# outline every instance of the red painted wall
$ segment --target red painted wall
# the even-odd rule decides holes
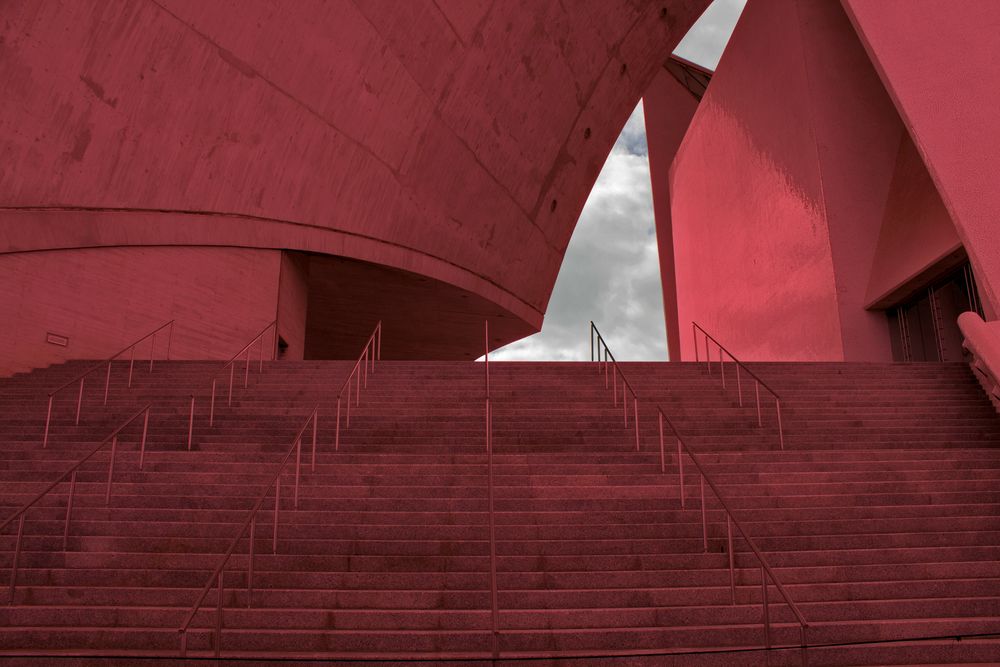
[[[1000,189],[996,185],[996,176],[1000,171],[1000,115],[1000,88],[997,84],[996,66],[1000,59],[1000,4],[992,0],[967,0],[959,4],[943,0],[842,0],[844,5],[922,157],[974,266],[988,318],[996,315],[1000,293],[1000,235],[996,232],[1000,215]]]
[[[834,3],[817,0],[772,0],[748,4],[669,173],[679,318],[683,329],[698,321],[745,359],[886,360],[891,358],[886,317],[864,310],[868,280],[903,127],[844,12]],[[681,334],[684,358],[694,358],[691,335]],[[667,177],[660,169],[653,179]]]
[[[867,301],[877,307],[894,305],[909,296],[915,286],[924,287],[929,273],[934,272],[963,248],[946,209],[926,168],[909,136],[905,135],[900,147],[893,179],[867,289]]]
[[[275,317],[280,251],[208,248],[126,247],[36,252],[0,255],[0,356],[0,376],[71,359],[106,358],[171,319],[177,319],[171,345],[171,357],[178,359],[229,358]],[[69,338],[69,346],[61,347],[45,342],[48,331]],[[166,337],[158,337],[157,355],[165,353]],[[148,355],[148,347],[142,347],[136,355]]]

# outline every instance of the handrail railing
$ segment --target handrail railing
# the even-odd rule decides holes
[[[347,393],[345,431],[350,425],[351,387],[351,380],[356,378],[355,405],[359,406],[363,375],[363,387],[367,389],[367,379],[369,360],[371,367],[371,374],[375,373],[375,362],[381,360],[382,323],[380,319],[367,340],[351,372],[343,383],[337,396],[337,406],[335,432],[335,450],[339,450],[339,442],[342,398],[346,387]]]
[[[773,396],[775,403],[780,450],[784,448],[782,418],[781,413],[781,400],[778,394],[739,360],[727,349],[695,322],[692,322],[695,356],[695,361],[700,363],[698,340],[698,330],[704,335],[706,361],[709,373],[711,374],[712,363],[709,345],[710,340],[716,345],[719,351],[719,365],[723,389],[726,385],[725,369],[723,353],[727,355],[736,366],[736,377],[739,407],[743,407],[742,385],[740,373],[741,369],[755,381],[755,393],[758,427],[763,427],[760,399],[760,388],[762,387]]]
[[[0,525],[0,531],[6,529],[14,520],[18,518],[17,538],[11,568],[8,604],[13,604],[17,576],[18,564],[22,541],[25,518],[27,511],[70,476],[70,483],[64,520],[63,541],[63,551],[67,551],[70,524],[78,470],[110,441],[111,448],[105,494],[105,507],[110,504],[115,461],[119,436],[122,431],[142,415],[143,423],[140,447],[139,470],[143,467],[144,456],[151,403],[147,404],[136,412],[115,429],[93,449],[40,492],[17,510]]]
[[[600,372],[600,367],[602,348],[604,355],[604,371],[606,388],[612,388],[614,405],[617,405],[618,393],[617,389],[619,375],[621,379],[624,422],[625,428],[628,428],[628,393],[631,393],[633,400],[633,419],[635,435],[636,451],[640,450],[640,442],[638,418],[638,397],[634,389],[625,377],[607,344],[594,322],[590,321],[591,362],[598,361],[598,372]],[[610,373],[611,377],[609,381],[609,369],[613,364],[613,369]],[[596,351],[597,355],[595,360],[595,340],[597,344]]]
[[[115,354],[97,363],[81,374],[61,385],[48,393],[48,402],[42,447],[47,447],[54,396],[61,391],[72,385],[79,383],[79,387],[76,406],[75,425],[79,425],[85,380],[92,372],[107,365],[103,404],[107,406],[112,362],[127,351],[131,351],[127,387],[131,387],[135,357],[135,347],[148,338],[151,339],[149,362],[149,372],[153,371],[156,334],[169,326],[165,359],[169,360],[174,320],[171,320],[123,348]]]
[[[661,406],[657,405],[661,473],[666,471],[663,421],[667,422],[677,442],[677,457],[679,480],[679,492],[681,508],[686,510],[686,497],[683,458],[686,453],[699,473],[700,501],[703,551],[708,553],[708,535],[707,506],[705,500],[705,488],[706,482],[726,515],[728,561],[732,605],[736,603],[735,568],[735,554],[733,548],[733,526],[735,526],[760,565],[764,638],[765,650],[771,650],[771,640],[768,592],[768,578],[773,583],[799,624],[801,659],[803,665],[807,664],[807,650],[806,631],[809,625],[804,616],[793,601],[758,547],[733,513],[720,490],[707,474],[698,457],[684,441],[673,422],[664,412]],[[606,376],[610,358],[615,365],[615,372],[623,373],[608,350],[605,342],[598,332],[598,344],[605,348],[604,365]],[[597,347],[597,359],[592,355],[592,361],[597,361],[600,370],[600,347]],[[595,326],[591,323],[592,338],[591,343],[593,349]],[[628,380],[622,375],[623,384]]]
[[[489,343],[488,320],[484,322],[485,332],[485,418],[488,479],[488,504],[490,559],[491,626],[491,639],[492,655],[495,661],[499,656],[499,618],[496,552],[494,488],[493,444],[492,427],[492,411],[490,389],[489,362]]]
[[[214,649],[216,658],[220,657],[221,652],[225,588],[223,574],[227,564],[249,528],[247,575],[247,608],[252,608],[253,590],[253,577],[257,516],[272,488],[274,489],[274,501],[271,544],[272,554],[277,554],[277,548],[281,494],[281,478],[294,451],[295,455],[295,479],[293,495],[293,508],[298,509],[301,463],[302,440],[307,428],[312,424],[312,469],[315,470],[318,412],[320,405],[317,403],[293,439],[291,446],[279,463],[277,470],[257,500],[194,603],[177,630],[180,635],[180,656],[186,658],[188,631],[195,617],[212,588],[218,587],[216,619],[214,631]]]
[[[252,346],[259,341],[259,362],[258,373],[262,372],[264,356],[264,337],[269,329],[273,329],[271,351],[272,349],[272,360],[276,359],[277,341],[278,337],[277,326],[277,320],[272,320],[242,348],[210,375],[211,381],[211,394],[209,416],[209,427],[214,426],[215,402],[218,376],[228,367],[230,371],[228,389],[227,406],[231,406],[233,385],[236,363],[240,356],[245,354],[244,389],[248,387],[248,380],[251,363],[250,357]],[[190,396],[189,426],[187,447],[189,451],[192,447],[195,406],[195,395],[193,392]]]

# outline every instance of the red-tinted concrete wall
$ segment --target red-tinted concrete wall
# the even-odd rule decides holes
[[[171,319],[177,319],[171,346],[171,358],[228,358],[275,317],[280,251],[210,248],[124,247],[7,254],[0,257],[0,376],[77,358],[106,358]],[[45,342],[49,332],[68,338],[69,346],[61,347]],[[158,355],[165,353],[166,337],[158,337]],[[149,355],[147,346],[136,354]]]
[[[276,4],[266,0],[170,0],[110,3],[93,0],[11,0],[0,5],[0,236],[0,253],[64,248],[151,245],[279,248],[359,259],[407,271],[485,298],[532,330],[539,328],[565,248],[584,202],[616,136],[647,85],[709,0],[562,2],[555,0],[409,1],[365,0]]]
[[[663,68],[643,95],[643,103],[652,186],[652,193],[657,231],[657,242],[662,284],[668,354],[670,359],[681,360],[680,326],[677,307],[677,290],[674,261],[673,235],[670,214],[671,204],[669,184],[666,176],[697,107],[698,100],[668,72]]]
[[[888,326],[883,314],[864,311],[868,280],[903,127],[844,12],[836,3],[820,0],[750,0],[674,162],[669,176],[679,318],[683,330],[695,319],[745,359],[834,360],[890,360]],[[691,336],[680,335],[684,358],[693,358]],[[662,170],[653,174],[654,180],[667,178]]]
[[[307,255],[301,253],[281,252],[281,258],[277,304],[278,335],[288,345],[281,353],[281,359],[296,360],[304,359],[309,287],[309,278],[308,274],[309,260]]]
[[[997,175],[1000,171],[1000,114],[1000,88],[997,84],[997,64],[1000,60],[1000,4],[992,0],[968,0],[958,3],[945,0],[842,0],[844,5],[922,157],[974,266],[987,317],[996,316],[1000,294],[1000,236],[997,232],[1000,215],[1000,190],[997,186]]]
[[[929,174],[909,136],[905,135],[901,144],[867,290],[867,301],[874,306],[893,305],[909,296],[914,287],[924,287],[933,274],[948,266],[948,258],[956,255],[962,247],[954,226]]]

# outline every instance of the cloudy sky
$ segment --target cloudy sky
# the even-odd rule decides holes
[[[663,308],[642,103],[640,102],[625,126],[609,156],[585,206],[566,253],[540,333],[507,346],[491,354],[491,359],[526,360],[589,360],[589,321],[593,318],[618,360],[665,360],[667,356]],[[714,70],[746,0],[715,0],[676,49],[678,55]]]

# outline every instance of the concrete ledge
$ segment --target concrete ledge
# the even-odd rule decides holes
[[[997,379],[1000,375],[1000,321],[985,322],[977,313],[969,311],[959,315],[958,323],[964,337],[963,346],[971,355],[970,365],[994,406],[1000,413],[1000,384]]]

